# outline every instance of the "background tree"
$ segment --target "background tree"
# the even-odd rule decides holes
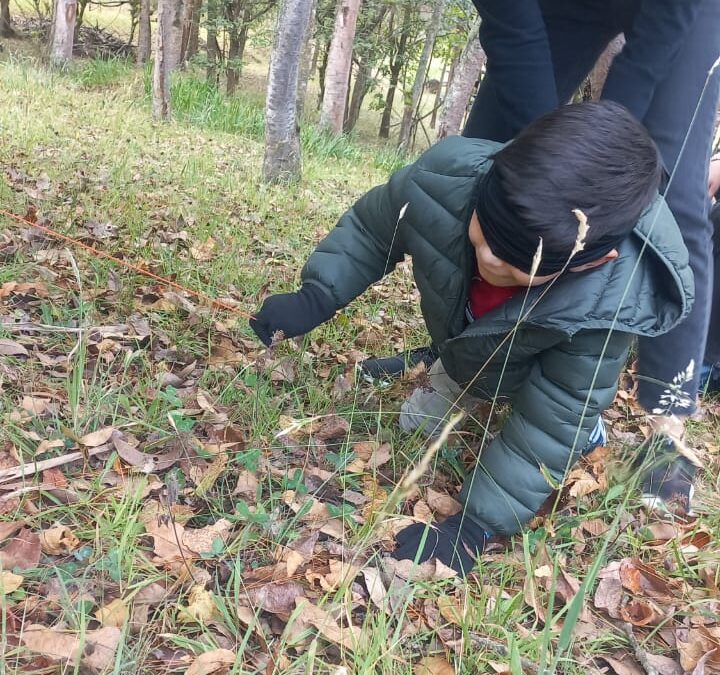
[[[438,140],[448,136],[460,133],[470,98],[476,83],[480,78],[486,59],[478,38],[479,20],[474,25],[468,37],[467,42],[457,63],[453,69],[448,84],[439,119],[437,136]]]
[[[59,65],[69,62],[72,58],[77,9],[77,0],[56,0],[54,7],[54,13],[50,36],[50,58],[53,63]]]
[[[379,138],[389,138],[389,134],[395,96],[399,81],[402,68],[408,53],[408,47],[413,26],[414,6],[412,0],[406,0],[403,4],[398,28],[394,31],[396,12],[393,12],[392,19],[389,24],[391,52],[388,59],[387,75],[389,79],[388,87],[384,103],[379,132]]]
[[[357,18],[361,0],[339,0],[332,39],[329,50],[327,67],[325,78],[324,94],[320,118],[320,127],[338,135],[342,133],[346,106],[353,47],[356,29]]]
[[[427,73],[431,60],[436,38],[439,32],[447,0],[435,0],[432,15],[426,31],[424,46],[416,72],[411,94],[404,107],[399,137],[399,148],[404,152],[409,151],[410,140],[415,119],[419,112],[419,107]]]
[[[356,73],[349,104],[344,121],[344,131],[349,132],[354,128],[359,118],[362,105],[365,98],[374,84],[374,79],[373,71],[385,55],[382,44],[384,37],[381,26],[389,11],[389,4],[383,0],[372,2],[366,2],[359,16],[354,49],[354,62],[356,66]]]
[[[300,176],[300,148],[297,112],[297,93],[299,66],[312,6],[311,0],[284,0],[278,14],[277,26],[270,64],[266,104],[266,131],[263,170],[264,179],[269,182],[283,182],[295,179]]]
[[[153,115],[158,119],[168,119],[171,113],[170,94],[170,86],[171,74],[180,63],[182,32],[182,0],[158,0],[158,18],[156,34],[155,57],[153,76]]]
[[[9,0],[0,0],[0,37],[11,38],[15,36],[15,32],[12,26]]]
[[[144,64],[150,59],[151,51],[151,25],[150,21],[151,13],[151,9],[150,0],[140,0],[140,4],[138,22],[138,34],[137,63],[140,65]]]

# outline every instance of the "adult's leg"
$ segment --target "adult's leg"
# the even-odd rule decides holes
[[[531,3],[503,0],[474,0],[486,23],[481,25],[481,39],[488,55],[486,74],[481,83],[463,133],[467,137],[484,138],[504,142],[515,136],[523,127],[570,98],[607,44],[619,32],[612,24],[604,0],[538,0]],[[528,19],[528,14],[532,19],[532,25],[537,27],[539,20],[545,24],[546,45],[534,30],[526,34],[518,30]],[[547,57],[548,47],[550,51],[550,63]],[[555,88],[551,93],[546,88]]]
[[[700,14],[665,80],[658,85],[647,114],[643,121],[659,148],[665,163],[672,176],[665,197],[678,223],[689,253],[690,264],[695,276],[695,302],[688,317],[668,334],[652,339],[641,339],[639,347],[639,382],[638,400],[646,410],[687,415],[694,410],[700,369],[707,336],[713,278],[712,227],[708,217],[707,176],[714,119],[720,88],[720,68],[709,77],[710,70],[720,53],[720,4],[715,0],[706,0]],[[672,381],[679,376],[683,394],[678,402],[670,393]],[[688,366],[693,362],[695,372],[690,376]]]
[[[711,220],[714,230],[714,269],[711,302],[711,313],[704,360],[707,364],[712,364],[716,369],[720,364],[720,202],[714,206],[711,212]],[[718,374],[717,369],[714,373]]]

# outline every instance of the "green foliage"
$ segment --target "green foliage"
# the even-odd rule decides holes
[[[110,86],[131,75],[135,70],[134,64],[130,59],[117,57],[105,59],[98,58],[80,61],[71,72],[74,79],[86,88],[98,88]]]

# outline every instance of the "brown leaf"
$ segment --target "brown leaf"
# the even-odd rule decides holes
[[[413,675],[455,675],[455,668],[442,656],[425,656],[421,661],[416,664],[413,669]]]
[[[186,671],[186,675],[223,675],[228,672],[230,668],[235,662],[236,658],[235,653],[227,649],[215,649],[199,655]]]
[[[383,443],[373,452],[367,463],[367,468],[372,471],[387,463],[390,460],[392,452],[390,443]]]
[[[368,591],[371,600],[379,609],[387,609],[386,602],[387,591],[381,573],[375,568],[367,567],[362,569],[362,573],[365,581],[365,585]]]
[[[7,544],[0,551],[0,567],[7,570],[11,570],[15,568],[23,570],[37,567],[40,560],[41,552],[41,544],[40,537],[27,528],[24,528],[13,537],[9,539]]]
[[[26,348],[18,342],[8,339],[0,338],[0,355],[11,356],[30,356]]]
[[[190,253],[193,258],[198,261],[205,262],[212,260],[215,255],[215,251],[217,244],[216,240],[210,237],[207,240],[190,245]]]
[[[638,599],[634,599],[624,606],[620,608],[620,614],[623,621],[630,623],[635,626],[657,625],[660,621],[664,619],[664,614],[656,607],[646,601]]]
[[[385,566],[398,577],[404,580],[411,580],[415,582],[423,582],[449,579],[457,577],[457,572],[448,567],[438,560],[434,558],[417,565],[411,560],[396,560],[391,557],[383,561]]]
[[[594,604],[597,609],[605,609],[610,617],[616,619],[620,618],[620,609],[623,597],[623,589],[619,578],[611,577],[607,577],[601,579],[596,590],[594,598]]]
[[[61,555],[70,553],[77,548],[80,544],[79,540],[70,529],[64,526],[57,526],[40,532],[40,540],[42,551],[49,555]]]
[[[251,500],[256,499],[259,482],[254,474],[246,470],[242,470],[239,474],[237,484],[232,494],[236,496],[241,496]]]
[[[192,551],[199,555],[210,553],[214,550],[215,541],[220,540],[225,543],[233,526],[229,521],[223,518],[210,525],[198,529],[188,528],[185,529],[182,539],[183,544]]]
[[[263,610],[276,614],[287,616],[293,611],[296,603],[296,598],[304,597],[304,588],[299,584],[292,581],[280,583],[269,583],[259,587],[251,588],[247,591],[247,598],[253,608],[258,607]]]
[[[677,589],[677,583],[664,578],[657,573],[654,569],[636,558],[630,559],[621,560],[619,571],[620,580],[624,588],[636,595],[643,595],[654,599],[669,600],[673,595],[673,590]]]
[[[345,419],[335,415],[331,415],[322,419],[320,427],[314,434],[315,437],[320,440],[326,441],[346,435],[350,429],[350,425]]]
[[[353,652],[357,648],[362,638],[362,630],[356,626],[340,626],[331,614],[324,609],[311,603],[305,597],[298,597],[296,604],[304,621],[312,625],[329,641]]]
[[[24,628],[22,635],[22,641],[29,650],[46,656],[56,661],[68,661],[74,665],[80,663],[98,671],[102,671],[110,667],[113,663],[116,650],[122,634],[117,627],[106,627],[93,631],[85,631],[84,636],[53,630],[37,624],[32,624]]]
[[[22,586],[24,578],[9,571],[2,570],[0,573],[0,598],[5,595],[12,593]]]
[[[203,585],[196,585],[191,589],[188,600],[188,607],[181,607],[178,616],[178,620],[182,623],[207,623],[212,619],[216,612],[216,606],[213,592],[205,589]]]
[[[450,496],[428,488],[425,497],[427,503],[430,508],[438,516],[443,519],[459,513],[462,509],[461,505],[457,500]]]
[[[14,521],[12,522],[0,522],[0,542],[5,540],[19,530],[25,525],[24,521]]]
[[[184,546],[180,547],[177,542],[183,542],[184,526],[178,522],[163,523],[159,523],[155,520],[146,523],[146,531],[153,537],[154,543],[154,551],[157,561],[162,562],[172,562],[183,558],[190,559],[193,557],[193,553]]]
[[[122,599],[118,598],[100,608],[95,612],[95,616],[100,623],[104,626],[109,626],[121,628],[129,618],[129,611],[127,606]]]
[[[113,431],[111,437],[113,445],[118,454],[124,461],[146,473],[150,473],[162,471],[171,467],[182,457],[182,451],[181,447],[174,447],[165,453],[145,453],[139,450],[126,441],[120,432]]]
[[[308,535],[297,540],[291,543],[288,548],[284,551],[282,559],[286,562],[287,570],[287,576],[292,577],[300,566],[309,561],[313,555],[315,546],[319,537],[319,531],[314,531]]]
[[[80,438],[80,444],[86,447],[97,447],[103,445],[109,441],[116,430],[112,427],[104,427]]]
[[[644,675],[643,671],[633,660],[627,653],[623,655],[618,655],[622,658],[615,658],[607,656],[602,657],[614,671],[615,675]]]

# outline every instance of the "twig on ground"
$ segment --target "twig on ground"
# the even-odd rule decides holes
[[[645,671],[647,675],[659,675],[659,671],[651,664],[648,657],[648,653],[640,644],[637,638],[634,634],[632,624],[626,622],[621,625],[622,630],[627,637],[633,649],[635,658]]]
[[[12,480],[28,477],[48,469],[60,466],[105,452],[109,452],[113,450],[112,445],[107,444],[93,448],[88,448],[86,452],[77,451],[66,454],[59,457],[52,458],[38,462],[30,462],[16,467],[0,470],[0,483]]]

